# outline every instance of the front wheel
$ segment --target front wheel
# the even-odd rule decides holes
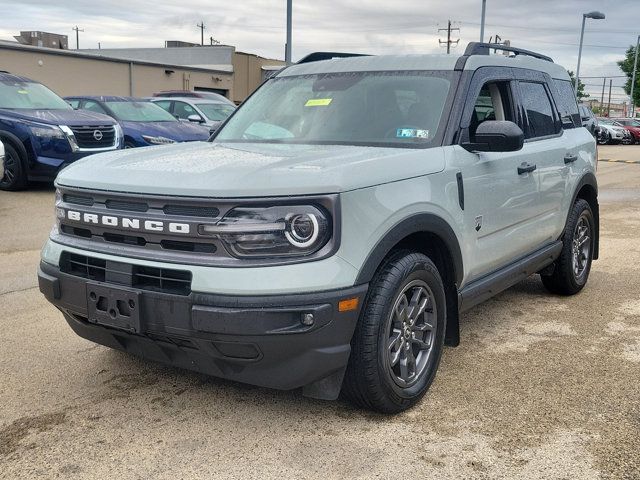
[[[600,133],[597,138],[597,143],[600,145],[605,145],[609,143],[610,143],[611,139],[610,134],[605,132],[606,133]]]
[[[431,260],[423,254],[407,251],[398,251],[389,258],[374,277],[352,341],[352,350],[343,386],[343,393],[358,406],[385,413],[398,413],[411,407],[420,400],[434,380],[443,348],[446,318],[446,305],[444,287],[440,274]]]
[[[595,225],[593,213],[588,202],[582,199],[578,199],[573,206],[568,219],[562,239],[563,247],[560,256],[556,261],[552,274],[541,276],[543,284],[550,292],[562,295],[572,295],[577,293],[586,285],[590,271],[594,247]]]
[[[25,170],[25,165],[17,150],[10,143],[5,143],[4,176],[0,180],[0,190],[13,191],[24,189],[27,185],[27,173]]]

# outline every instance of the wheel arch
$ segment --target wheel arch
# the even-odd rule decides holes
[[[446,345],[455,346],[459,344],[458,299],[458,285],[462,283],[463,273],[463,260],[459,242],[451,226],[442,218],[433,214],[424,213],[413,215],[402,220],[389,230],[369,254],[358,274],[356,284],[360,284],[370,282],[389,254],[396,250],[403,249],[417,251],[428,256],[436,265],[445,285],[445,291],[447,302],[447,323],[445,341]]]
[[[572,200],[565,224],[568,222],[569,215],[571,211],[571,207],[578,199],[582,199],[588,202],[594,215],[594,224],[595,228],[594,237],[594,243],[593,260],[598,259],[599,255],[599,206],[597,198],[598,194],[598,189],[597,180],[595,176],[591,171],[582,177],[575,188]]]
[[[23,162],[28,162],[29,156],[25,146],[18,136],[8,131],[4,130],[0,130],[0,140],[4,143],[9,143],[13,148],[17,150]]]

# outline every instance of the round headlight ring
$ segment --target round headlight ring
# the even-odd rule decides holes
[[[319,234],[319,223],[316,215],[309,213],[302,214],[289,214],[285,219],[287,222],[287,229],[285,232],[285,236],[291,245],[298,248],[306,248],[312,246],[317,241]],[[301,222],[305,221],[308,220],[311,224],[311,230],[309,234],[301,233],[299,228],[303,228]]]

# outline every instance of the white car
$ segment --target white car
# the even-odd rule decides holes
[[[609,118],[598,117],[598,127],[599,129],[597,137],[598,143],[602,145],[607,144],[619,143],[623,142],[628,135],[629,135],[626,129]]]
[[[196,123],[209,127],[211,131],[215,131],[221,123],[225,120],[235,111],[236,107],[228,102],[201,98],[182,97],[174,98],[152,97],[151,101],[173,115],[180,120]]]

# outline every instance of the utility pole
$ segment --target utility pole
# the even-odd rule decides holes
[[[638,60],[638,56],[640,47],[640,35],[638,35],[637,42],[635,52],[635,57],[630,92],[630,108],[631,106],[630,113],[631,111],[630,117],[635,118],[635,112],[634,91],[635,85]]]
[[[201,23],[196,25],[201,31],[201,46],[204,46],[204,30],[207,28],[202,20]]]
[[[288,66],[292,63],[292,0],[287,0],[286,36],[285,53],[285,61]]]
[[[485,19],[486,15],[486,0],[482,0],[481,20],[480,37],[480,43],[484,42]]]
[[[603,84],[601,97],[600,108],[600,115],[602,115],[604,107],[604,98],[605,92],[606,78],[607,77],[603,78]]]
[[[450,48],[452,44],[457,45],[460,39],[459,38],[455,40],[451,40],[451,32],[454,31],[458,31],[459,33],[460,29],[458,28],[452,28],[451,25],[451,20],[448,20],[448,24],[447,28],[438,29],[439,33],[441,31],[446,31],[447,33],[447,39],[446,41],[442,40],[438,40],[440,45],[446,44],[447,48],[447,54],[450,54]]]
[[[84,32],[84,29],[80,29],[77,25],[71,29],[76,32],[76,50],[79,50],[79,32]]]
[[[611,99],[612,80],[613,79],[610,79],[609,83],[609,87],[608,104],[607,113],[607,117],[610,117]]]

